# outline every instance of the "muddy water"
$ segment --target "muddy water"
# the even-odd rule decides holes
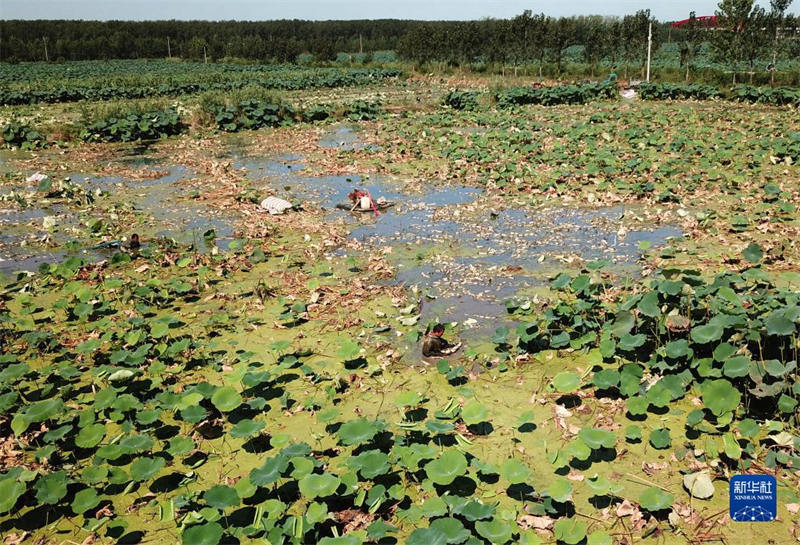
[[[651,228],[629,228],[631,217],[639,212],[633,207],[523,209],[509,208],[492,211],[480,188],[461,186],[429,186],[425,193],[407,193],[402,181],[354,176],[307,177],[303,175],[302,157],[285,156],[278,159],[239,158],[235,165],[246,170],[249,178],[262,181],[277,191],[278,196],[310,201],[329,210],[328,220],[346,222],[351,227],[350,236],[363,253],[389,251],[388,258],[398,271],[393,281],[416,289],[423,301],[421,323],[434,320],[466,322],[488,334],[499,325],[498,318],[505,316],[505,301],[525,291],[545,284],[547,277],[555,271],[589,261],[604,260],[617,272],[634,276],[640,271],[636,261],[641,255],[640,242],[655,248],[665,245],[669,237],[681,236],[680,229],[672,225],[658,225]],[[398,204],[377,217],[371,213],[351,213],[335,209],[336,204],[347,203],[347,194],[356,187],[368,189],[374,197],[383,197]],[[351,138],[356,133],[336,128],[320,142],[321,147],[339,139],[357,145]]]
[[[135,226],[131,226],[131,231],[147,232],[149,237],[166,237],[185,244],[192,244],[202,251],[208,249],[204,234],[211,229],[215,232],[217,246],[225,250],[233,238],[236,216],[223,210],[214,209],[193,198],[192,190],[182,183],[195,175],[192,171],[181,165],[163,166],[147,156],[130,155],[120,158],[121,162],[150,168],[155,176],[142,180],[129,180],[119,177],[99,176],[77,173],[68,174],[70,180],[93,194],[100,193],[94,208],[123,205],[141,213]],[[10,203],[0,203],[0,274],[34,270],[44,263],[56,263],[68,257],[77,256],[93,261],[111,257],[113,250],[95,250],[87,229],[81,225],[82,218],[77,211],[86,207],[51,204],[31,199],[30,206],[20,207]],[[56,226],[49,231],[44,228],[43,222],[45,217],[52,217]],[[17,187],[6,184],[4,190],[31,189],[23,186]],[[85,240],[82,244],[69,244],[76,240]]]
[[[328,210],[327,220],[348,224],[352,242],[349,251],[385,253],[398,272],[392,281],[415,289],[423,302],[420,322],[435,320],[474,323],[481,329],[492,330],[505,315],[504,301],[544,284],[547,276],[572,264],[601,259],[609,261],[617,271],[636,275],[641,241],[656,247],[664,245],[669,237],[681,235],[680,229],[669,225],[630,229],[627,217],[638,212],[630,207],[525,209],[511,207],[494,210],[480,188],[461,186],[428,186],[423,192],[409,193],[403,181],[355,176],[304,176],[303,156],[251,157],[233,140],[227,158],[258,187],[274,190],[278,196],[309,201]],[[135,150],[118,161],[164,173],[142,181],[74,174],[70,178],[90,191],[102,190],[106,204],[122,200],[144,214],[136,228],[153,236],[163,236],[203,248],[205,231],[213,229],[223,250],[232,238],[236,218],[224,211],[214,210],[192,198],[192,192],[185,182],[195,174],[184,166],[161,164]],[[74,211],[36,207],[0,212],[0,271],[27,269],[77,253],[92,258],[108,257],[81,249],[67,251],[62,247],[82,229]],[[356,187],[368,189],[373,196],[396,202],[396,206],[377,216],[371,213],[351,213],[334,208]],[[366,147],[352,127],[336,126],[320,140],[319,146],[358,149]],[[26,237],[46,235],[41,227],[44,216],[57,216],[59,226],[46,244],[36,250],[21,246]]]
[[[358,150],[365,149],[376,150],[380,147],[363,142],[357,132],[353,127],[345,125],[340,125],[327,132],[318,142],[319,146],[326,148],[332,148],[342,150]]]

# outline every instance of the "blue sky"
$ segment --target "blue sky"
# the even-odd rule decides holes
[[[409,0],[388,2],[379,0],[102,0],[0,0],[0,19],[96,19],[150,20],[154,19],[257,20],[290,18],[323,20],[328,19],[359,19],[392,18],[436,20],[441,19],[479,19],[485,17],[503,18],[513,16],[526,9],[555,16],[600,14],[605,15],[623,15],[649,7],[658,20],[676,20],[686,18],[692,9],[699,15],[712,15],[717,4],[716,0],[675,0],[667,2],[647,2],[627,0],[608,0],[601,2],[574,0],[562,0],[558,2],[538,2],[518,0]],[[791,7],[795,14],[800,8],[800,0]]]

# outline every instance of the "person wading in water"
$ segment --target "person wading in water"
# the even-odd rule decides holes
[[[443,338],[445,329],[443,325],[439,323],[434,326],[431,330],[426,333],[422,346],[422,355],[425,357],[445,356],[455,353],[461,347],[461,343],[451,344]]]

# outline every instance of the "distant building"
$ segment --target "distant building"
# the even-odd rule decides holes
[[[695,18],[699,26],[708,28],[712,28],[717,26],[717,15],[712,15],[710,16],[699,16]],[[671,28],[682,28],[689,23],[692,19],[683,19],[685,20],[677,21],[670,24]]]

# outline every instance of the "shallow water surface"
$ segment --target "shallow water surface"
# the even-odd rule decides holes
[[[681,236],[681,230],[674,225],[657,225],[650,229],[629,229],[627,216],[636,214],[636,208],[621,206],[598,208],[558,207],[536,210],[513,208],[494,210],[487,206],[481,189],[467,186],[429,186],[424,193],[407,193],[399,181],[355,176],[306,177],[300,172],[266,166],[263,170],[276,173],[270,183],[280,197],[308,200],[329,210],[328,220],[346,222],[350,227],[350,237],[360,244],[363,252],[391,250],[387,257],[396,268],[397,274],[391,282],[419,288],[424,301],[420,320],[424,323],[430,320],[478,322],[496,327],[498,317],[505,316],[505,301],[525,290],[544,285],[548,275],[555,269],[583,261],[607,260],[617,272],[635,275],[640,271],[636,261],[641,256],[640,243],[645,242],[655,248],[665,245],[669,237]],[[382,197],[397,204],[376,216],[372,213],[351,213],[333,208],[338,204],[347,202],[347,194],[357,187],[369,190],[374,198]]]

